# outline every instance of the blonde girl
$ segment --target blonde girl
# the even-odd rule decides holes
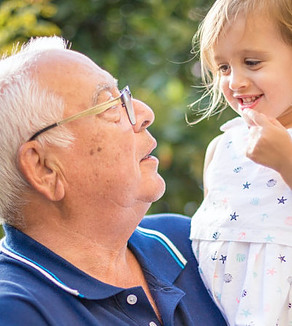
[[[194,254],[198,260],[202,278],[212,297],[219,307],[230,325],[271,326],[292,326],[292,162],[292,0],[217,0],[208,13],[194,38],[195,43],[199,42],[203,77],[211,101],[208,109],[203,112],[202,119],[211,116],[219,108],[230,106],[239,116],[221,126],[222,133],[211,142],[206,153],[204,171],[204,201],[192,219],[191,237]]]

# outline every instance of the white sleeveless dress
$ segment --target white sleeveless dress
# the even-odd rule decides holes
[[[198,261],[202,278],[211,295],[221,310],[230,325],[270,326],[292,326],[292,294],[291,290],[292,276],[292,191],[276,171],[253,162],[245,156],[246,143],[248,135],[248,128],[242,118],[235,118],[221,127],[223,133],[216,148],[213,159],[207,170],[206,181],[208,193],[202,204],[193,217],[190,237],[194,253]],[[292,137],[292,129],[288,130]]]

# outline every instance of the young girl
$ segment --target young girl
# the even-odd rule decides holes
[[[217,0],[202,23],[197,35],[200,42],[202,68],[204,79],[212,99],[209,109],[204,113],[202,118],[210,116],[220,104],[222,95],[230,107],[240,116],[228,122],[221,127],[223,133],[211,142],[206,153],[204,173],[205,198],[201,206],[192,219],[191,238],[194,252],[199,263],[200,272],[206,286],[230,325],[275,326],[292,326],[292,320],[292,121],[292,0]]]

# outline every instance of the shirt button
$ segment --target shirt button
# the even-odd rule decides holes
[[[132,294],[131,294],[129,295],[128,295],[127,299],[127,303],[131,305],[133,305],[137,303],[137,299],[138,300],[136,295]]]
[[[158,325],[154,322],[152,320],[149,324],[149,326],[156,326]]]

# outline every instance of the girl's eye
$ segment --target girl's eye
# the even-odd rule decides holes
[[[261,63],[261,61],[259,60],[245,59],[245,63],[246,65],[251,67],[255,67]]]
[[[218,69],[221,74],[226,75],[230,72],[230,66],[227,64],[221,64],[223,65],[219,65]]]

